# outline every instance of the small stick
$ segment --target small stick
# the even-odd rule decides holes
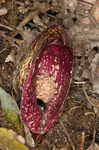
[[[99,27],[99,25],[96,21],[94,17],[89,13],[88,12],[88,16],[92,23],[97,27]]]
[[[48,10],[49,10],[50,6],[49,5],[48,0],[46,0],[46,7],[44,9],[36,8],[33,9],[32,12],[29,13],[27,17],[22,20],[22,21],[17,27],[18,30],[22,29],[22,27],[30,21],[35,15],[36,14],[40,12],[44,12]]]
[[[6,28],[11,31],[15,30],[13,28],[6,25],[4,25],[1,23],[0,22],[0,26]]]
[[[10,36],[6,35],[5,32],[1,31],[0,30],[0,35],[10,42],[12,42],[21,43],[19,44],[23,43],[23,40],[19,40]]]
[[[64,125],[62,121],[59,121],[64,131],[65,132],[69,142],[70,142],[71,146],[72,146],[72,150],[75,150],[75,147],[73,143],[67,130],[64,126]]]
[[[6,48],[5,48],[1,50],[0,53],[0,54],[7,50]]]
[[[91,102],[88,95],[87,94],[85,87],[84,85],[83,87],[83,91],[87,100],[92,106],[96,107],[96,105]]]
[[[81,142],[80,146],[80,150],[84,150],[85,137],[85,132],[82,132]]]
[[[39,10],[35,10],[35,12],[33,11],[29,13],[27,17],[25,17],[17,27],[18,30],[22,29],[22,27],[30,21],[38,11]]]
[[[74,81],[74,84],[81,85],[86,84],[86,81]]]

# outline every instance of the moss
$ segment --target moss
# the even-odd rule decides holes
[[[22,127],[20,119],[18,115],[19,114],[13,113],[15,112],[11,112],[8,110],[4,110],[5,116],[6,118],[9,122],[10,124],[11,122],[16,129],[19,134],[22,134]]]

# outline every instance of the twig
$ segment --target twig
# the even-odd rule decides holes
[[[95,123],[93,133],[93,137],[92,142],[90,146],[91,147],[93,147],[91,149],[95,150],[94,146],[95,148],[95,142],[96,130],[96,121],[98,116],[96,116],[95,121]]]
[[[34,16],[38,11],[37,8],[36,10],[29,13],[27,17],[22,20],[22,21],[17,27],[18,30],[22,29],[24,25],[28,23]]]
[[[16,1],[16,4],[20,6],[24,6],[24,3],[19,1]]]
[[[85,132],[82,132],[81,142],[80,146],[80,150],[84,150],[85,137]]]
[[[64,125],[62,121],[59,121],[64,131],[65,132],[69,142],[70,142],[71,146],[72,146],[72,150],[75,150],[75,147],[73,143],[67,130],[64,126]]]
[[[88,95],[87,94],[85,86],[83,86],[83,91],[87,100],[92,106],[96,107],[97,106],[90,101],[92,100],[90,100]]]
[[[74,81],[74,84],[81,85],[86,84],[86,81]]]
[[[22,21],[17,27],[18,30],[22,29],[22,27],[30,21],[35,15],[36,14],[40,12],[44,12],[49,10],[50,6],[49,5],[48,0],[46,0],[46,7],[42,9],[43,8],[36,8],[38,7],[34,8],[33,8],[32,12],[29,13],[27,17],[22,20]]]
[[[95,117],[95,113],[93,112],[87,112],[83,114],[86,116],[90,115],[94,115]]]
[[[90,144],[94,147],[95,142],[96,130],[96,122],[98,115],[97,115],[95,119],[95,123],[94,127],[93,131],[94,129],[93,133],[93,137],[92,144]],[[83,85],[83,91],[88,101],[92,106],[97,107],[94,103],[91,102],[87,94],[85,87]],[[98,108],[99,108],[99,107],[98,106]]]
[[[96,123],[98,116],[99,115],[96,115],[95,122],[94,126],[93,135],[92,145],[96,144],[95,143],[96,131]]]
[[[10,42],[13,43],[11,42],[15,43],[14,42],[22,44],[20,43],[23,43],[23,40],[19,40],[8,35],[6,35],[4,31],[0,31],[0,35]]]
[[[95,142],[96,130],[94,126],[93,136],[92,145],[96,144],[95,143]]]
[[[1,23],[0,22],[0,26],[6,28],[11,31],[15,30],[13,28],[6,25],[4,25]]]
[[[94,17],[89,13],[88,12],[88,16],[89,18],[96,27],[99,27],[99,25],[96,21]]]
[[[79,106],[73,106],[69,111],[70,114],[73,110],[78,109],[81,107]]]
[[[7,50],[5,47],[4,49],[0,51],[0,54]]]

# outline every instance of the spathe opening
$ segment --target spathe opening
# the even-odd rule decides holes
[[[43,103],[45,102],[41,99],[37,98],[37,104],[42,111],[45,112],[46,108],[46,103]]]

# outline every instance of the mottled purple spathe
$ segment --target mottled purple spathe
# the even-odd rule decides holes
[[[24,89],[22,93],[21,107],[22,117],[24,121],[29,128],[32,132],[37,133],[43,134],[45,133],[54,125],[60,114],[63,110],[64,106],[64,102],[66,101],[66,97],[68,93],[70,85],[72,69],[73,61],[73,54],[72,49],[64,45],[63,46],[61,42],[58,43],[60,44],[51,44],[42,49],[39,55],[39,57],[38,55],[33,63],[28,76],[25,83]],[[36,75],[40,75],[44,73],[42,72],[47,72],[51,78],[51,76],[56,76],[55,84],[56,82],[57,84],[57,91],[47,104],[47,107],[44,114],[42,114],[42,112],[39,108],[37,104],[36,97],[35,87],[35,83]],[[54,70],[52,69],[53,67],[54,65]],[[58,68],[56,67],[57,65],[58,67]],[[39,65],[40,67],[37,66]]]

